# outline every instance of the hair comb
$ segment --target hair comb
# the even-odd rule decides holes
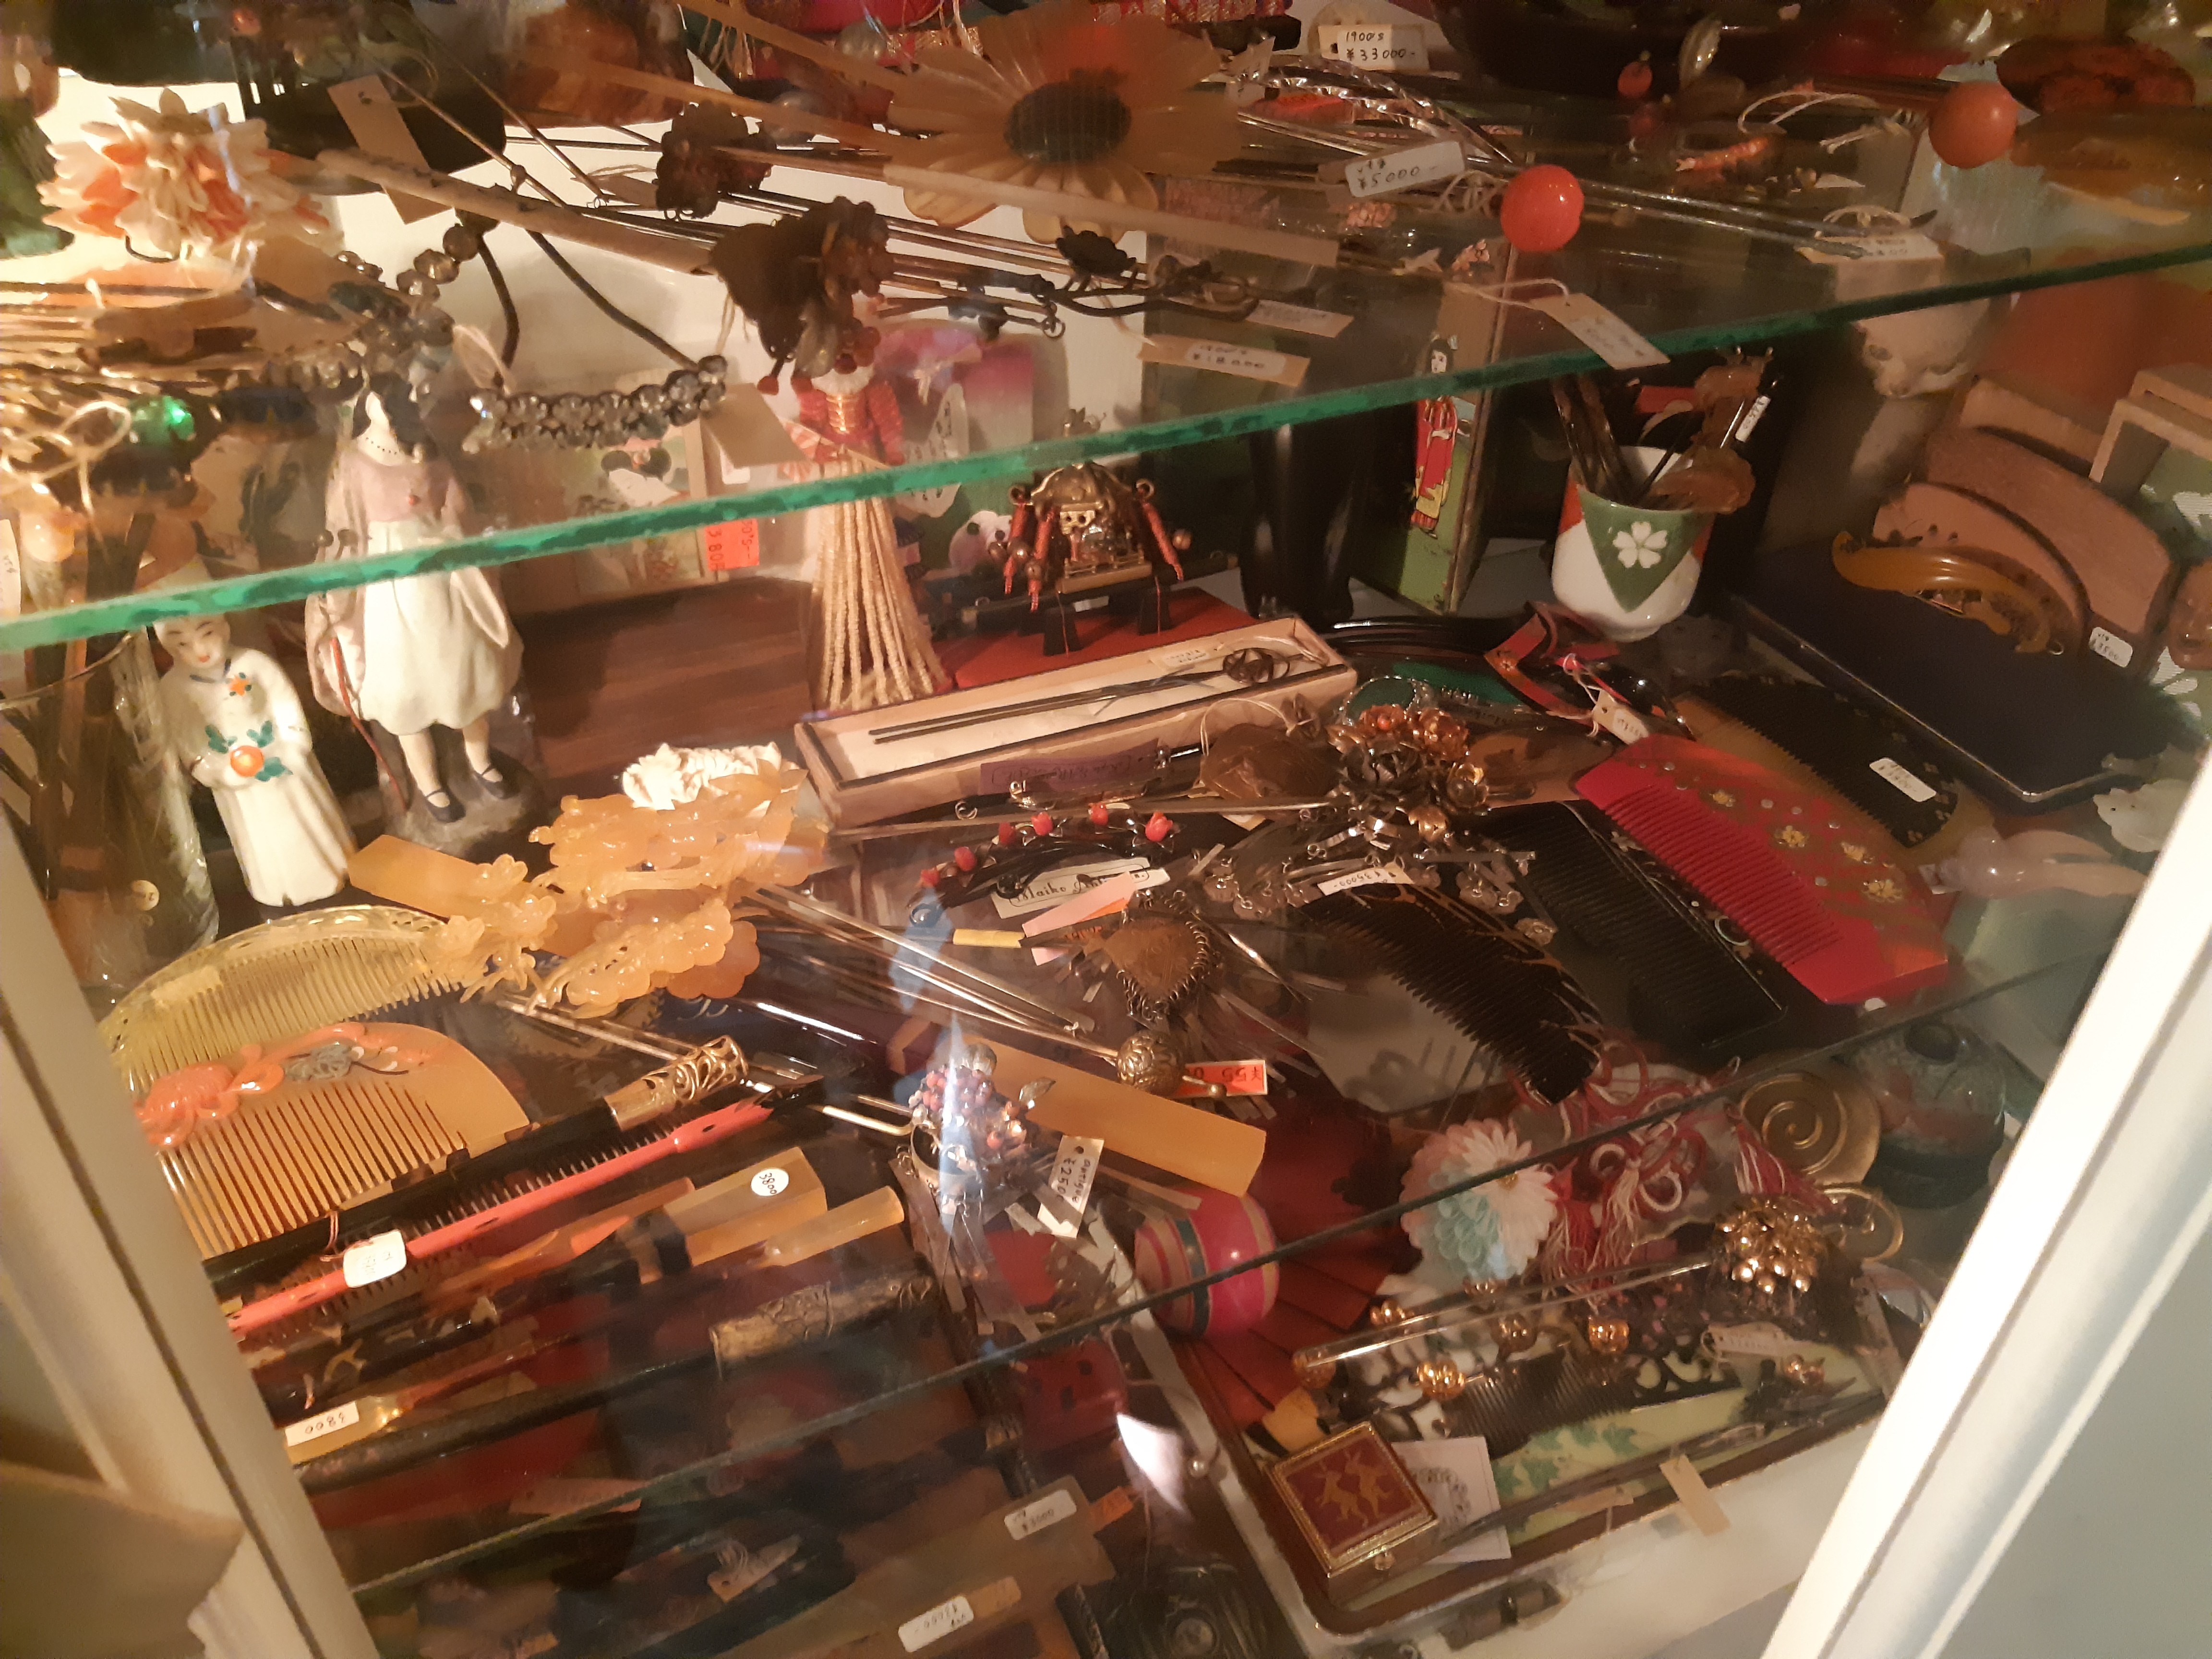
[[[1305,905],[1303,915],[1332,933],[1350,937],[1369,947],[1381,969],[1473,1041],[1499,1055],[1547,1101],[1556,1101],[1579,1088],[1595,1068],[1596,1012],[1560,963],[1501,919],[1432,890],[1413,886],[1366,886],[1322,896]]]
[[[1753,969],[1674,892],[1667,873],[1655,867],[1649,873],[1632,865],[1573,805],[1544,804],[1510,809],[1494,816],[1486,828],[1510,848],[1535,854],[1521,884],[1550,918],[1585,945],[1617,961],[1627,978],[1630,1019],[1643,1034],[1693,1050],[1741,1048],[1783,1018],[1784,1008]]]
[[[1659,736],[1634,744],[1577,780],[1577,790],[1732,920],[1814,995],[1832,1005],[1896,997],[1942,981],[1949,969],[1942,934],[1909,875],[1854,835],[1852,817],[1828,800],[1741,758],[1684,739]]]

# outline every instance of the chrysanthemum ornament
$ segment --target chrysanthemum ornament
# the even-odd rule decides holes
[[[1514,1277],[1528,1266],[1551,1229],[1559,1206],[1549,1171],[1532,1168],[1518,1171],[1407,1213],[1402,1224],[1431,1267],[1455,1278],[1497,1281]],[[1534,1155],[1532,1148],[1503,1126],[1484,1121],[1455,1125],[1431,1137],[1415,1155],[1402,1187],[1403,1199],[1414,1200]]]
[[[959,174],[1154,209],[1160,204],[1152,173],[1205,173],[1243,143],[1229,98],[1198,88],[1218,67],[1219,57],[1208,44],[1147,17],[1100,19],[1078,0],[1049,0],[1048,3],[982,22],[974,29],[982,56],[949,46],[924,50],[910,89],[898,93],[890,113],[896,126],[932,133],[914,164],[949,175],[944,190],[908,189],[905,204],[916,216],[948,225],[965,224],[986,213],[991,204],[958,192]],[[1028,212],[1023,222],[1031,239],[1049,243],[1067,228],[1093,228],[1048,212]]]
[[[161,258],[191,256],[234,257],[252,246],[287,237],[335,247],[335,229],[311,198],[278,178],[271,169],[263,121],[228,122],[218,110],[191,112],[173,89],[163,91],[158,108],[118,100],[114,122],[86,124],[87,138],[54,145],[55,178],[40,185],[41,198],[52,209],[47,222],[81,234],[125,239],[133,252]]]

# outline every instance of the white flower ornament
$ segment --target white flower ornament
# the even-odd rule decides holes
[[[1648,521],[1638,520],[1613,537],[1613,544],[1620,562],[1627,568],[1650,567],[1658,564],[1667,547],[1668,537]]]

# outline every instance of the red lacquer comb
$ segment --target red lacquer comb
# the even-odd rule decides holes
[[[1941,981],[1948,971],[1948,951],[1911,876],[1877,853],[1870,828],[1853,810],[1738,757],[1680,738],[1657,736],[1635,744],[1579,779],[1577,790],[1733,921],[1811,993],[1832,1005],[1897,997]]]

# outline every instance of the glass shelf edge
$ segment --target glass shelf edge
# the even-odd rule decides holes
[[[1133,428],[1036,441],[1026,445],[826,479],[795,482],[755,492],[673,502],[616,514],[503,530],[404,552],[228,577],[188,587],[149,591],[0,620],[0,649],[23,650],[112,634],[169,617],[243,611],[410,574],[520,562],[678,532],[962,483],[1017,470],[1040,471],[1074,462],[1185,447],[1458,393],[1494,390],[1604,366],[1594,352],[1577,347],[1431,376],[1412,377],[1164,420]],[[1992,276],[1801,310],[1663,331],[1650,337],[1669,356],[1817,331],[1840,325],[2006,295],[2212,261],[2212,241]]]
[[[348,1586],[360,1602],[414,1585],[596,1515],[670,1495],[710,1473],[793,1449],[877,1413],[1090,1337],[1198,1289],[1297,1257],[1316,1248],[1344,1240],[1563,1155],[1569,1147],[1607,1140],[1651,1121],[1726,1102],[1766,1078],[1844,1055],[1912,1020],[1956,1013],[2064,970],[2103,964],[2109,945],[2074,952],[1989,980],[1972,980],[1928,1006],[1894,1008],[1895,1016],[1814,1048],[1776,1059],[1638,1119],[1602,1126],[1579,1138],[1407,1200],[1399,1200],[1276,1247],[1273,1250],[1158,1291],[1128,1294],[1110,1310],[892,1386],[886,1391],[644,1480],[622,1492],[525,1522]]]

